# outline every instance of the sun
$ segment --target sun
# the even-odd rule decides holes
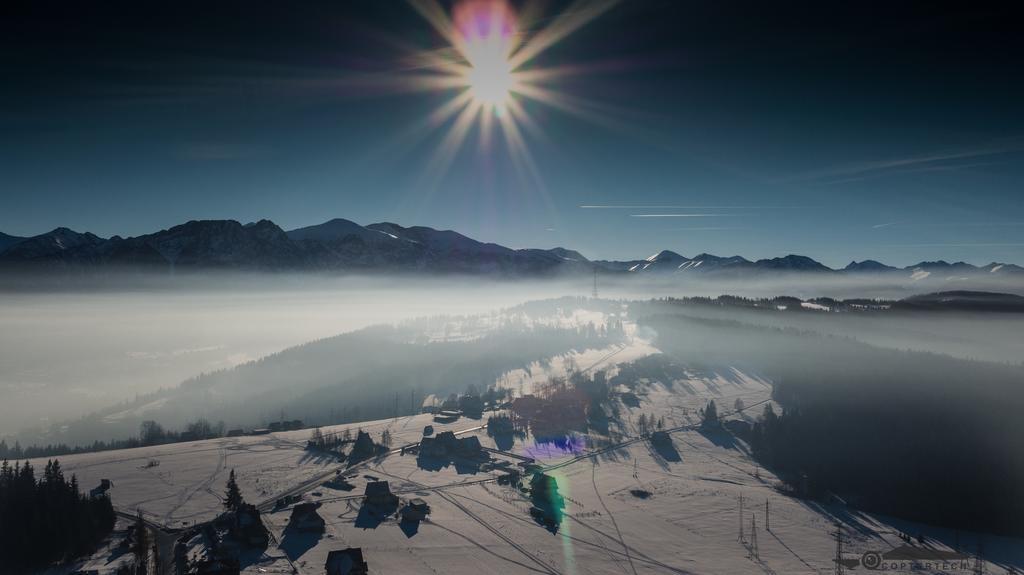
[[[507,56],[499,51],[484,49],[480,54],[470,55],[469,67],[465,72],[465,79],[472,94],[472,100],[484,106],[504,110],[517,87],[514,74]]]
[[[454,91],[454,95],[429,115],[425,122],[426,127],[450,126],[426,168],[435,182],[446,170],[474,127],[478,127],[483,149],[489,149],[492,135],[499,132],[515,166],[539,183],[539,174],[523,132],[542,138],[544,133],[526,106],[527,101],[538,102],[584,119],[601,122],[603,118],[593,112],[596,107],[581,98],[563,93],[556,88],[560,78],[585,72],[583,68],[569,65],[545,69],[536,65],[536,57],[617,4],[621,0],[574,0],[570,6],[552,19],[540,19],[537,11],[518,13],[509,0],[455,0],[449,13],[438,0],[407,0],[449,44],[442,48],[411,53],[406,84],[410,89],[430,91]]]
[[[516,14],[507,2],[493,0],[465,0],[455,5],[452,17],[455,34],[455,46],[465,61],[465,66],[460,69],[472,98],[472,102],[487,108],[504,109],[516,88],[515,75],[511,59],[518,31]]]

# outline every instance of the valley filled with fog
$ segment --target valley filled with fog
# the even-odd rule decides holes
[[[299,344],[380,323],[441,314],[479,313],[518,303],[526,298],[559,296],[564,288],[556,285],[501,285],[468,281],[457,287],[433,282],[293,279],[272,281],[249,279],[181,289],[156,289],[151,286],[128,290],[107,289],[37,293],[22,291],[0,295],[0,423],[0,434],[70,418],[181,382],[200,373],[226,369]]]
[[[29,429],[40,441],[57,436],[70,443],[124,436],[137,425],[136,416],[105,432],[94,427],[80,439],[59,433],[64,423],[103,410],[119,405],[136,406],[125,411],[141,416],[137,400],[204,374],[225,371],[295,346],[377,325],[391,325],[413,319],[493,314],[531,300],[590,295],[592,278],[580,276],[559,279],[502,281],[482,278],[338,277],[251,274],[190,278],[130,278],[117,288],[107,285],[69,288],[50,284],[43,290],[10,289],[2,295],[0,317],[0,434],[10,436]],[[960,358],[1015,363],[1024,355],[1024,342],[1014,335],[1024,332],[1024,314],[952,313],[774,313],[770,310],[691,306],[686,311],[693,317],[741,321],[753,326],[780,327],[853,338],[876,346],[941,353]],[[598,285],[602,299],[628,301],[728,294],[757,298],[784,295],[807,299],[819,297],[900,298],[948,286],[893,282],[889,277],[833,278],[790,276],[739,281],[694,281],[671,276],[635,280],[600,276]],[[557,357],[566,351],[558,348],[537,356]],[[301,380],[303,366],[292,367]],[[180,426],[181,416],[166,423]],[[999,285],[1006,291],[1015,291],[1011,285]],[[247,382],[236,383],[244,391]]]

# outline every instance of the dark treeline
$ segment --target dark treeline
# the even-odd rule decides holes
[[[150,420],[142,422],[139,436],[105,441],[95,441],[90,445],[72,446],[63,443],[23,447],[17,442],[11,447],[4,440],[0,440],[0,459],[25,459],[114,450],[216,438],[224,435],[224,423],[213,424],[201,418],[189,424],[182,431],[166,430],[157,422]]]
[[[29,462],[12,466],[5,459],[0,466],[0,555],[3,559],[3,569],[20,570],[68,560],[90,552],[111,532],[115,523],[115,515],[109,498],[104,495],[93,497],[83,497],[74,474],[69,481],[64,476],[58,461],[48,461],[42,477],[37,480],[34,469]]]
[[[672,304],[652,304],[644,310],[652,314],[642,322],[657,331],[657,345],[678,362],[713,369],[724,366],[747,368],[774,380],[773,396],[786,409],[783,414],[767,413],[753,429],[751,443],[757,457],[795,487],[820,494],[834,492],[856,507],[953,527],[1024,535],[1024,417],[1024,367],[964,360],[941,355],[873,347],[850,339],[791,329],[766,328],[733,321],[688,317]]]

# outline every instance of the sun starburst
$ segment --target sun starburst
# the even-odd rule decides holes
[[[544,27],[535,29],[505,0],[458,0],[450,14],[435,0],[408,0],[411,4],[449,44],[445,49],[416,53],[416,73],[409,78],[415,88],[430,91],[445,90],[454,92],[453,99],[442,105],[431,117],[432,124],[450,124],[449,129],[436,151],[428,169],[437,176],[446,172],[470,131],[479,125],[482,143],[488,144],[495,122],[514,164],[534,177],[539,177],[520,126],[531,132],[539,132],[539,128],[523,104],[525,100],[534,100],[563,111],[583,115],[587,112],[555,88],[559,76],[576,72],[573,68],[546,69],[532,66],[537,56],[615,5],[619,0],[579,0]]]

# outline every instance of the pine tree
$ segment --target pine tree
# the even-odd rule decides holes
[[[224,503],[224,507],[228,510],[237,510],[243,502],[243,499],[236,481],[235,472],[233,468],[230,473]]]
[[[719,424],[719,420],[717,412],[717,408],[714,400],[710,400],[705,408],[701,411],[702,419],[702,425],[705,427],[717,427]]]
[[[164,575],[163,570],[163,566],[158,543],[154,540],[152,543],[152,549],[153,571],[154,575]]]
[[[136,575],[146,575],[148,566],[148,561],[150,546],[150,540],[149,533],[142,516],[139,511],[134,528],[134,543],[132,548],[135,558],[135,571]]]

